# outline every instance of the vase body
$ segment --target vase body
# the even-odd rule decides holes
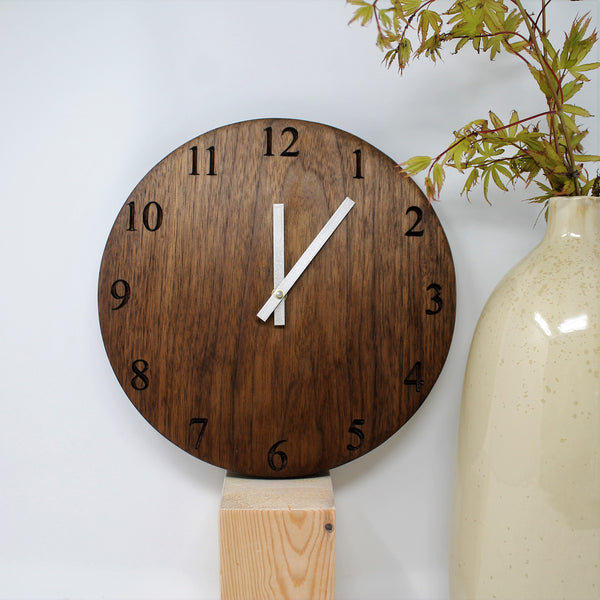
[[[546,234],[540,244],[500,282],[482,311],[471,345],[465,376],[460,417],[452,519],[450,570],[450,594],[452,600],[600,600],[600,199],[587,197],[551,198]]]

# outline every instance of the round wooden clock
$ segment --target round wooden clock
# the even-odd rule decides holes
[[[444,231],[427,199],[412,180],[403,176],[392,160],[361,139],[333,127],[301,120],[258,119],[225,126],[197,137],[169,154],[141,180],[119,212],[106,244],[99,276],[99,317],[105,347],[116,376],[135,407],[160,433],[193,456],[237,473],[266,477],[296,477],[322,472],[363,455],[386,440],[412,416],[425,399],[442,369],[452,338],[455,315],[455,283],[453,261]]]

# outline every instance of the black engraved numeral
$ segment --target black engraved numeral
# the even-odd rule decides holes
[[[149,231],[153,232],[159,229],[162,223],[163,216],[163,212],[161,206],[157,202],[153,201],[145,205],[142,215],[142,221],[145,228]],[[155,212],[153,218],[151,219],[151,212]],[[151,225],[152,220],[153,222]]]
[[[281,154],[281,156],[290,157],[294,157],[299,155],[299,150],[292,151],[291,149],[297,141],[299,136],[298,132],[295,128],[291,127],[285,127],[282,132],[282,136],[287,133],[292,133],[292,140],[288,146]]]
[[[159,229],[163,220],[163,211],[161,206],[155,201],[151,201],[144,206],[142,213],[142,224],[146,230],[153,232]],[[136,224],[136,217],[135,202],[128,202],[129,212],[129,218],[127,231],[136,231],[135,222]]]
[[[422,365],[420,361],[417,361],[414,365],[408,374],[403,383],[408,386],[415,386],[416,391],[420,392],[425,383],[422,377]]]
[[[407,215],[413,211],[416,215],[416,219],[411,228],[406,231],[405,236],[415,236],[419,237],[424,235],[424,231],[422,229],[418,230],[416,229],[423,217],[423,212],[421,208],[416,206],[410,206],[407,210],[405,214]]]
[[[431,299],[435,304],[435,309],[426,309],[426,315],[433,315],[437,314],[442,310],[443,302],[441,294],[442,287],[436,283],[432,283],[427,287],[427,291],[432,290],[434,293]]]
[[[146,389],[149,384],[149,380],[146,374],[149,366],[148,362],[142,359],[138,359],[132,362],[132,370],[135,374],[131,381],[131,386],[136,390],[141,391]]]
[[[288,440],[280,440],[273,445],[270,449],[268,453],[267,461],[270,468],[274,471],[279,471],[283,470],[287,466],[288,458],[286,454],[281,450],[276,449]]]
[[[193,145],[190,149],[192,154],[191,161],[191,170],[189,174],[195,176],[199,175],[198,166],[198,147]],[[205,175],[212,176],[216,175],[215,166],[215,148],[216,147],[212,146],[206,149],[209,154],[209,166],[208,171]]]
[[[136,231],[135,226],[135,204],[134,202],[130,202],[128,203],[129,213],[129,218],[128,222],[129,224],[127,230],[128,231]]]
[[[299,155],[299,150],[291,150],[298,140],[299,136],[298,130],[293,127],[287,127],[282,130],[281,135],[282,137],[286,134],[291,134],[291,140],[289,144],[280,154],[280,156],[287,157],[295,157]],[[268,127],[264,129],[266,136],[266,150],[263,156],[274,156],[273,149],[273,134],[272,127]]]
[[[200,445],[202,439],[208,422],[208,418],[192,418],[190,421],[190,427],[196,425],[200,425],[194,448],[198,449]]]
[[[268,127],[263,130],[266,132],[266,150],[264,156],[274,156],[273,152],[272,151],[272,127]]]
[[[362,174],[362,153],[360,149],[358,149],[353,152],[356,158],[355,161],[356,161],[355,168],[355,174],[353,178],[359,179],[363,179],[364,178]]]
[[[216,175],[215,168],[215,150],[214,146],[210,146],[207,150],[209,154],[209,169],[207,173],[205,173],[209,176],[214,176]]]
[[[355,451],[359,449],[365,437],[364,432],[359,428],[365,424],[365,419],[353,419],[348,432],[358,438],[356,445],[351,443],[346,446],[349,451]]]
[[[111,286],[110,291],[111,295],[114,299],[119,301],[118,305],[112,307],[112,310],[117,310],[123,307],[129,301],[130,295],[130,287],[127,281],[121,279],[117,279]]]
[[[192,154],[192,165],[191,170],[189,174],[195,176],[199,175],[198,168],[198,147],[193,145],[190,149],[190,150]]]

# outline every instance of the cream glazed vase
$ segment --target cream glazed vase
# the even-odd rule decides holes
[[[472,343],[465,376],[461,408],[452,522],[450,569],[450,594],[452,600],[600,600],[600,198],[569,197],[550,199],[547,230],[541,243],[501,281],[482,311]]]

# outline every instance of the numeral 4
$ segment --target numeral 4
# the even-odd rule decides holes
[[[425,382],[422,378],[422,365],[420,361],[417,361],[414,365],[408,374],[403,383],[408,386],[415,386],[416,392],[421,392],[422,388],[425,384]]]

